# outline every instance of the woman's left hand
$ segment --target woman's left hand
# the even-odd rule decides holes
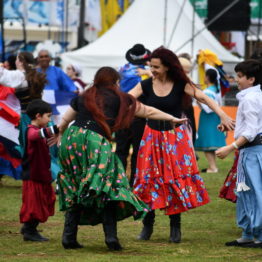
[[[229,155],[227,154],[230,154],[234,149],[235,148],[231,146],[233,145],[228,145],[223,147],[222,147],[215,151],[216,156],[221,159],[223,159]]]
[[[171,121],[172,125],[175,127],[182,124],[187,123],[188,119],[186,118],[179,118],[173,117],[173,119]]]

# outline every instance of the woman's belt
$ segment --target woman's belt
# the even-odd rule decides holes
[[[90,130],[91,131],[93,131],[103,136],[105,136],[105,133],[101,127],[94,121],[90,120],[86,120],[76,119],[74,123],[71,125],[75,126]]]
[[[165,131],[172,130],[173,128],[173,127],[170,122],[171,121],[155,120],[148,120],[147,123],[148,126],[152,129],[160,131]]]
[[[252,142],[249,142],[239,148],[240,149],[241,149],[254,146],[261,145],[262,145],[262,133],[261,133],[259,134],[258,134]]]

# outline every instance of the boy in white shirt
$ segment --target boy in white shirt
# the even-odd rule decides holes
[[[234,150],[239,148],[240,154],[237,169],[237,224],[243,230],[241,238],[224,244],[227,246],[236,246],[258,248],[262,248],[262,89],[261,91],[262,66],[261,62],[254,60],[247,60],[236,65],[235,70],[237,74],[237,81],[240,92],[236,96],[239,102],[236,120],[235,135],[234,133],[235,141],[231,144],[221,148],[216,151],[216,155],[222,159]]]

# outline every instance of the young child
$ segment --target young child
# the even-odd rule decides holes
[[[35,99],[28,106],[26,112],[31,119],[31,123],[28,127],[26,137],[26,149],[22,164],[23,168],[22,177],[23,181],[22,194],[22,206],[20,212],[20,222],[24,224],[21,230],[21,232],[25,241],[47,241],[48,239],[40,235],[36,228],[40,222],[42,223],[47,221],[48,217],[54,215],[55,194],[51,184],[52,181],[50,168],[51,162],[49,150],[49,147],[52,143],[52,137],[58,133],[58,128],[55,126],[46,127],[51,120],[51,114],[52,110],[50,105],[40,99]]]
[[[239,158],[237,168],[237,224],[243,230],[241,238],[224,244],[227,246],[235,246],[259,248],[262,247],[262,93],[261,88],[262,64],[256,60],[247,60],[236,65],[235,70],[237,74],[237,79],[238,87],[240,91],[236,96],[239,101],[239,105],[237,113],[235,132],[235,141],[230,145],[221,148],[216,151],[216,155],[220,158],[224,158],[235,149],[239,149]]]

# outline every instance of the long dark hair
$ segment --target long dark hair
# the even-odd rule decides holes
[[[211,84],[214,84],[216,86],[217,90],[216,92],[218,93],[219,91],[219,86],[217,76],[218,78],[218,74],[216,70],[209,68],[211,69],[206,70],[205,74]]]
[[[37,99],[42,97],[42,93],[44,89],[45,84],[47,83],[46,76],[45,74],[36,71],[35,65],[35,61],[33,55],[29,52],[21,52],[17,55],[19,60],[23,65],[23,67],[25,71],[26,79],[27,80],[30,92],[30,97],[33,99]]]
[[[104,131],[108,139],[112,141],[112,133],[116,131],[121,128],[127,128],[130,124],[134,116],[136,109],[136,99],[130,95],[123,92],[119,90],[117,83],[119,81],[120,77],[116,70],[110,67],[102,67],[96,72],[93,85],[85,91],[84,95],[85,105],[88,110],[92,115],[95,120],[101,127]],[[107,118],[104,112],[104,97],[101,91],[103,89],[107,89],[112,91],[115,95],[119,97],[120,101],[119,111],[117,117],[116,117],[114,126],[111,129],[107,122]]]
[[[181,64],[179,61],[178,57],[170,50],[163,47],[160,47],[153,51],[151,55],[151,59],[154,58],[160,59],[161,63],[168,68],[167,75],[167,79],[175,83],[182,82],[186,84],[188,83],[194,85],[192,82],[185,73]],[[192,103],[192,98],[186,94],[184,94],[183,98],[183,102],[182,104],[184,109],[188,108]]]

